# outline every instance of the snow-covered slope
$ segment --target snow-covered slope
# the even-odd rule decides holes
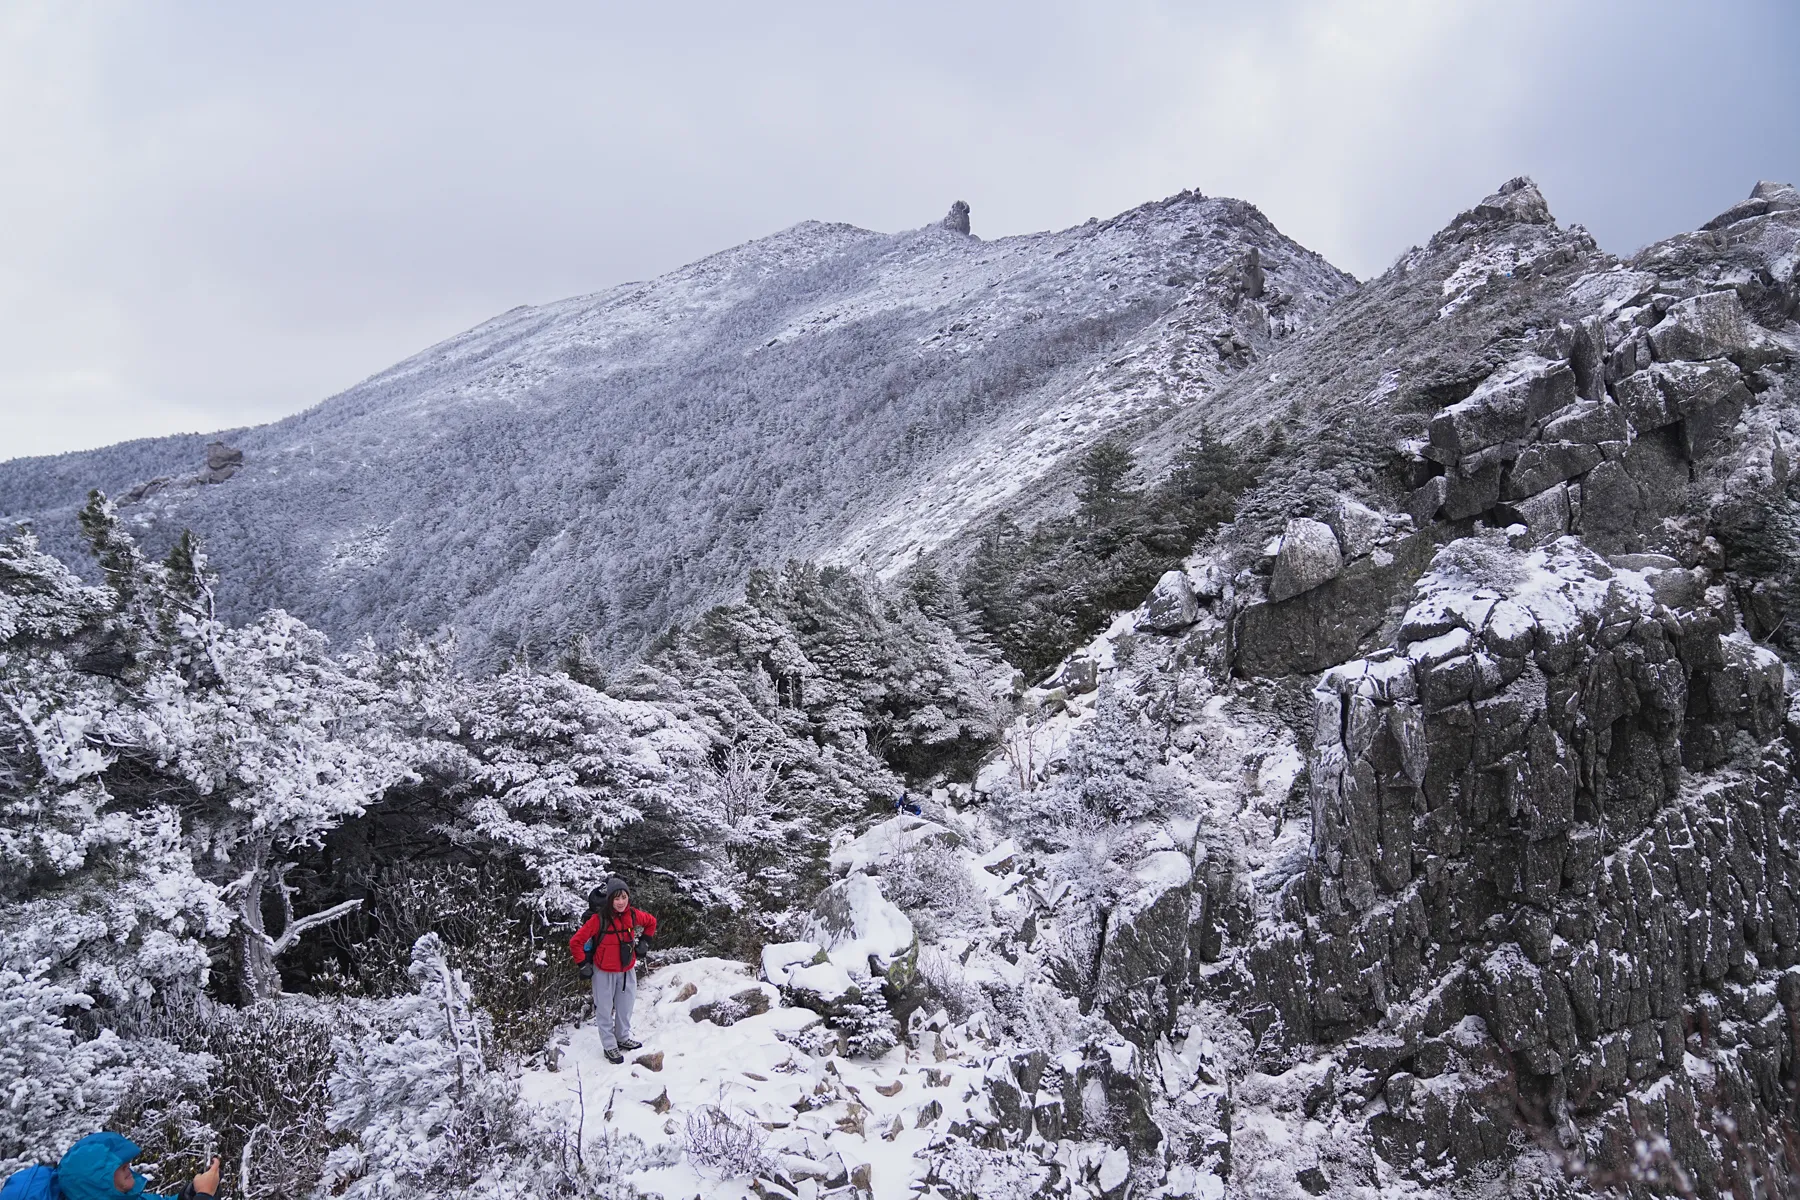
[[[1279,233],[1249,204],[1187,193],[1069,230],[986,241],[939,226],[893,235],[810,221],[642,284],[508,313],[418,355],[297,417],[226,437],[243,461],[219,451],[208,465],[196,438],[162,439],[86,454],[0,463],[0,515],[34,518],[47,546],[74,557],[70,511],[93,485],[133,499],[127,510],[153,544],[187,526],[200,533],[225,577],[224,608],[242,617],[279,604],[336,636],[456,626],[479,657],[527,644],[542,653],[588,632],[601,652],[625,656],[666,626],[733,592],[750,566],[805,554],[892,566],[939,542],[1122,419],[1204,397],[1245,360],[1308,325],[1352,281]],[[1229,331],[1245,351],[1216,351],[1210,338]]]

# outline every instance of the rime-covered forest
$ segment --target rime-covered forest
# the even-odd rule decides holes
[[[890,807],[905,785],[898,771],[966,770],[993,743],[1000,715],[990,687],[997,664],[957,639],[955,597],[925,581],[899,592],[844,571],[798,563],[752,577],[742,602],[713,609],[626,675],[605,680],[586,662],[515,663],[487,677],[461,675],[451,646],[422,639],[331,652],[324,638],[284,612],[236,628],[218,620],[204,550],[185,538],[162,563],[146,558],[98,493],[79,516],[104,582],[88,586],[23,532],[0,544],[0,644],[4,651],[4,947],[6,1162],[36,1161],[100,1124],[125,1128],[172,1169],[208,1141],[246,1165],[254,1194],[289,1194],[319,1186],[377,1195],[397,1171],[421,1194],[478,1186],[504,1194],[583,1194],[592,1183],[516,1105],[504,1067],[541,1053],[556,1024],[579,1016],[584,993],[560,946],[595,880],[628,869],[644,905],[665,913],[672,957],[752,953],[821,883],[826,833]]]
[[[805,1200],[1791,1195],[1800,1177],[1800,675],[1800,192],[1769,182],[1702,227],[1617,258],[1515,178],[1360,286],[1286,241],[1249,205],[1185,195],[1062,234],[981,244],[962,205],[938,228],[892,238],[808,225],[629,290],[506,315],[290,422],[224,437],[1,465],[0,831],[0,1172],[52,1160],[96,1128],[126,1134],[163,1192],[222,1156],[225,1194],[253,1197],[747,1197]],[[656,925],[637,970],[636,1040],[607,1050],[568,945],[601,881],[618,873]],[[632,445],[580,482],[555,431],[599,423],[638,396]],[[743,411],[686,384],[798,378],[729,445],[694,436]],[[1106,308],[1114,325],[1051,328],[1045,297],[1068,293]],[[463,469],[487,429],[522,456]]]

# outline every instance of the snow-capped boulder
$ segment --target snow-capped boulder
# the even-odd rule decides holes
[[[761,956],[763,975],[766,980],[777,987],[787,987],[794,973],[801,968],[821,961],[822,948],[815,943],[800,941],[768,944],[764,947]]]
[[[1352,560],[1370,552],[1389,532],[1388,522],[1384,515],[1354,500],[1346,498],[1342,500],[1328,517],[1326,522],[1335,534],[1344,560]]]
[[[971,232],[970,207],[966,201],[956,200],[950,207],[949,211],[942,221],[943,227],[953,232],[967,235]]]
[[[904,988],[910,981],[917,961],[918,939],[909,917],[883,895],[878,879],[870,874],[854,873],[828,887],[815,902],[806,929],[808,939],[821,945],[830,961],[859,979],[884,978],[893,990]]]
[[[790,1003],[829,1017],[842,1016],[848,1006],[862,1003],[862,986],[838,963],[827,960],[802,966],[792,972],[784,989],[785,994]]]
[[[1269,590],[1269,599],[1278,602],[1314,589],[1337,575],[1342,568],[1343,558],[1336,536],[1326,523],[1306,518],[1293,518],[1288,521],[1282,537]]]
[[[1140,628],[1159,633],[1174,633],[1191,625],[1199,618],[1200,608],[1198,600],[1185,574],[1178,570],[1170,570],[1161,576],[1146,604],[1145,615],[1139,623]]]

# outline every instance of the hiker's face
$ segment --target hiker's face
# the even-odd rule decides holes
[[[623,913],[629,907],[630,899],[628,892],[620,892],[615,894],[612,901],[612,907],[615,912]]]
[[[122,1193],[129,1193],[135,1185],[135,1178],[134,1174],[127,1165],[122,1164],[115,1170],[113,1181],[115,1189]]]

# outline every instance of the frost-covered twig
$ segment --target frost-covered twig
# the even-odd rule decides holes
[[[300,936],[309,930],[338,919],[360,909],[363,901],[359,898],[343,902],[328,909],[295,919],[279,936],[270,943],[271,954],[277,957],[289,949]]]

